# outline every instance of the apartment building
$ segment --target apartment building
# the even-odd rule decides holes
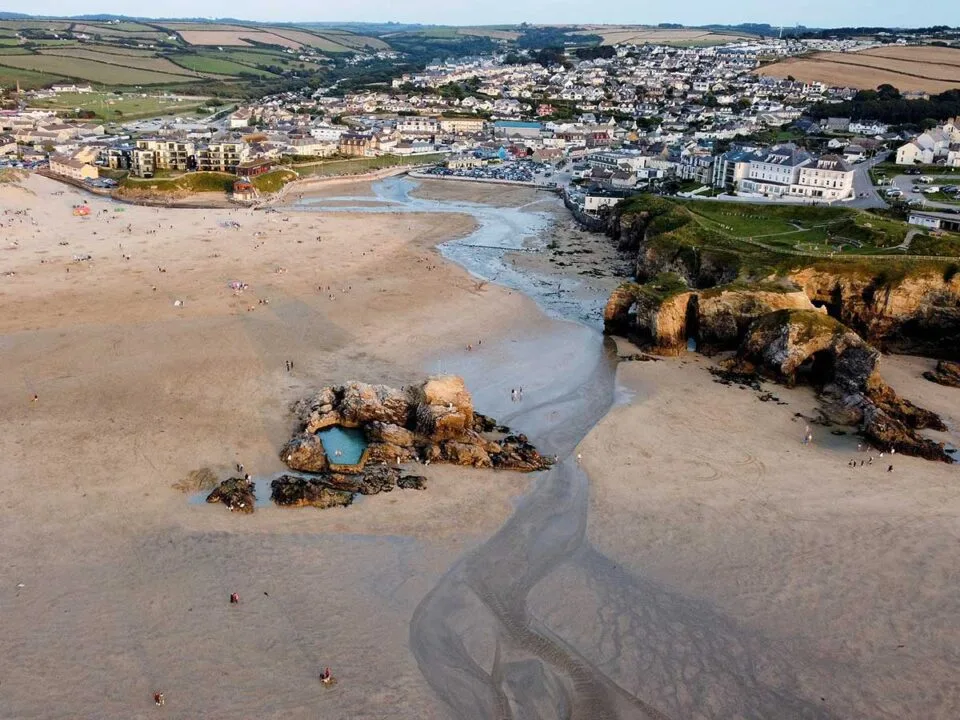
[[[441,118],[439,122],[440,129],[445,133],[456,134],[475,134],[483,132],[486,128],[487,122],[481,118]]]
[[[398,120],[396,128],[398,132],[404,135],[412,135],[420,137],[427,137],[436,135],[440,130],[440,124],[436,118],[430,117],[410,116],[401,118]]]
[[[129,156],[130,168],[130,173],[135,176],[143,178],[152,178],[157,170],[156,163],[156,152],[152,150],[144,148],[133,148],[130,152]]]
[[[191,170],[196,167],[196,145],[192,142],[169,141],[163,140],[137,140],[137,149],[154,153],[154,159],[153,164],[156,169],[184,171]]]
[[[854,195],[854,168],[842,158],[836,155],[826,155],[818,158],[790,143],[767,149],[736,149],[716,157],[713,163],[713,183],[715,187],[770,197],[785,197],[808,198],[829,201],[846,199]]]
[[[759,152],[750,160],[746,176],[740,182],[738,188],[741,192],[771,196],[781,196],[790,194],[791,187],[798,184],[801,168],[814,162],[814,156],[790,143]]]
[[[227,172],[234,173],[239,165],[249,159],[249,147],[242,141],[213,142],[197,153],[197,169],[201,171]]]

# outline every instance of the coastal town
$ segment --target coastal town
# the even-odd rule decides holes
[[[761,68],[771,60],[826,49],[852,54],[876,48],[876,42],[766,39],[702,47],[626,44],[590,53],[571,51],[546,58],[497,55],[451,59],[394,78],[388,89],[338,92],[336,87],[285,93],[231,106],[212,104],[206,114],[107,123],[95,118],[70,120],[65,113],[37,108],[45,99],[95,94],[93,87],[74,84],[12,94],[16,106],[0,111],[0,165],[35,169],[109,193],[119,186],[144,191],[191,172],[236,175],[232,196],[238,202],[256,202],[298,176],[314,174],[335,161],[368,159],[371,163],[417,166],[438,177],[532,183],[560,189],[583,214],[594,215],[637,192],[650,191],[694,197],[877,206],[905,196],[895,188],[882,188],[867,168],[889,157],[900,166],[939,165],[950,170],[960,169],[960,130],[952,120],[922,132],[867,118],[809,117],[810,107],[850,102],[857,89],[764,75]],[[958,195],[957,184],[931,184],[947,204],[928,201],[922,193],[904,198],[915,209],[950,210]],[[929,93],[903,91],[903,99],[926,98]]]
[[[373,18],[373,22],[305,21],[295,2],[247,9],[233,0],[201,0],[188,10],[206,19],[94,15],[54,18],[0,12],[0,450],[0,718],[343,720],[700,720],[785,719],[956,720],[960,715],[956,554],[960,522],[960,28],[830,27],[826,23],[895,22],[903,15],[865,0],[837,7],[767,8],[763,22],[705,26],[708,11],[737,22],[756,10],[726,6],[583,8],[535,0],[518,9],[538,22],[476,26],[510,14],[490,5],[396,8],[417,22],[399,22],[364,4],[328,10]],[[565,24],[564,12],[603,18],[654,16],[648,25]],[[931,0],[931,14],[960,16],[943,0]],[[182,12],[163,0],[154,12]]]

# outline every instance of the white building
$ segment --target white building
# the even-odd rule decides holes
[[[397,123],[396,130],[402,134],[423,137],[433,136],[439,133],[440,129],[440,124],[436,118],[431,117],[409,116],[400,119]]]
[[[852,197],[854,193],[854,169],[840,157],[833,155],[825,155],[811,164],[799,168],[797,183],[790,186],[790,195],[827,200],[838,200]]]
[[[801,168],[814,162],[813,156],[791,144],[774,147],[765,152],[757,153],[750,162],[746,176],[740,182],[738,189],[743,192],[768,196],[780,196],[790,194],[792,186],[797,185]]]
[[[333,126],[317,126],[310,129],[310,133],[312,137],[320,141],[338,143],[340,138],[346,130],[345,128]]]

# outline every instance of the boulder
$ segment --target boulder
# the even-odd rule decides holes
[[[375,443],[370,443],[367,448],[367,463],[377,464],[378,463],[393,464],[397,463],[398,457],[400,463],[404,463],[418,460],[419,456],[416,448],[377,442]]]
[[[229,510],[249,514],[255,511],[255,487],[254,483],[243,478],[234,477],[222,481],[206,498],[207,503],[223,503]]]
[[[426,480],[425,476],[411,475],[400,477],[396,485],[402,489],[426,490]]]
[[[322,509],[333,507],[344,507],[350,505],[353,500],[353,493],[328,487],[321,479],[306,479],[288,475],[284,475],[271,482],[271,500],[281,507],[297,507],[310,506]]]
[[[927,371],[923,373],[923,377],[929,381],[950,387],[960,388],[960,363],[950,361],[942,360],[938,362],[934,371]]]
[[[553,463],[553,459],[542,456],[523,434],[519,435],[509,435],[500,442],[500,452],[490,454],[494,467],[525,472],[537,471],[549,468]]]
[[[952,458],[946,453],[942,444],[921,436],[900,419],[891,415],[885,409],[868,403],[864,408],[864,419],[861,432],[876,448],[886,451],[892,448],[901,454],[920,457],[931,460],[946,462],[952,462]]]
[[[472,400],[462,378],[455,376],[438,376],[431,378],[415,391],[416,402],[416,432],[435,441],[454,439],[473,427],[474,422]]]
[[[482,468],[488,468],[493,466],[490,456],[483,447],[476,444],[447,440],[440,445],[441,457],[444,461],[463,466],[470,466]]]
[[[391,423],[386,423],[378,421],[373,421],[364,427],[367,439],[372,443],[381,443],[395,446],[412,448],[415,443],[415,438],[414,433],[404,427]]]
[[[300,433],[292,438],[283,448],[280,453],[281,460],[291,469],[303,472],[322,472],[328,469],[329,463],[321,440],[315,433]]]
[[[373,422],[387,423],[402,427],[406,425],[411,411],[410,399],[406,392],[380,385],[370,385],[365,383],[351,382],[344,386],[339,404],[337,408],[345,424],[358,426]]]

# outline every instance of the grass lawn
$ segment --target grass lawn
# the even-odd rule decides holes
[[[184,191],[193,192],[230,192],[237,178],[234,174],[213,172],[194,172],[184,174],[174,178],[168,179],[159,178],[143,179],[129,177],[121,182],[121,188],[136,190],[147,190],[160,193]]]
[[[960,195],[954,194],[949,194],[942,192],[938,192],[936,193],[924,193],[923,197],[932,201],[960,205]]]
[[[0,86],[8,87],[16,87],[18,81],[22,89],[36,89],[45,87],[57,82],[64,80],[64,76],[60,75],[6,67],[0,65]],[[0,55],[0,64],[5,56]]]
[[[710,203],[691,201],[682,203],[692,214],[702,227],[731,237],[757,241],[773,248],[819,254],[838,252],[844,254],[860,254],[883,253],[903,242],[910,227],[903,222],[844,207]]]
[[[359,174],[373,170],[397,166],[408,165],[434,164],[446,157],[442,152],[424,155],[406,156],[397,156],[387,155],[370,158],[357,158],[323,161],[313,164],[294,166],[296,170],[302,177],[311,176],[326,176]]]
[[[299,177],[295,172],[285,169],[280,169],[255,177],[250,181],[259,192],[268,194],[278,192],[285,185]]]
[[[919,255],[941,256],[960,257],[960,236],[953,234],[946,234],[941,237],[934,237],[927,235],[915,236],[911,243],[910,254]]]
[[[898,165],[892,162],[883,162],[873,167],[872,170],[885,174],[889,177],[906,174],[906,170],[920,170],[922,175],[960,175],[960,168],[952,168],[939,165]]]
[[[125,120],[191,112],[205,102],[207,98],[200,97],[179,101],[172,98],[135,94],[98,93],[64,93],[52,98],[37,100],[30,103],[30,107],[46,108],[71,112],[78,110],[90,110],[105,121]]]
[[[791,232],[800,229],[810,229],[816,225],[836,222],[848,216],[850,211],[844,208],[809,206],[785,206],[714,202],[710,203],[693,201],[684,204],[694,214],[720,227],[716,228],[736,237],[752,237]]]

